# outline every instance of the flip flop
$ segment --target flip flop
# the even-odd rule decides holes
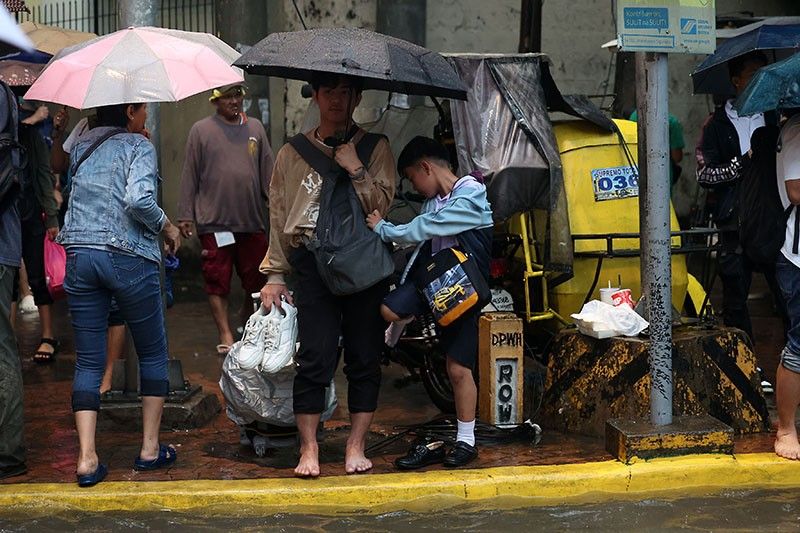
[[[155,459],[147,461],[143,460],[139,457],[136,458],[134,464],[134,470],[139,471],[150,471],[170,466],[176,461],[177,455],[176,449],[172,446],[166,446],[160,443],[159,448],[159,454]]]
[[[39,345],[46,344],[53,348],[52,352],[41,351],[41,350],[34,352],[33,357],[34,362],[42,364],[47,363],[53,362],[54,358],[58,353],[60,348],[60,344],[57,340],[49,338],[42,338]]]
[[[99,464],[94,473],[82,475],[76,474],[77,482],[79,487],[90,487],[95,485],[104,480],[108,472],[107,467],[103,464]]]
[[[223,344],[220,344],[216,345],[216,350],[218,355],[226,355],[230,352],[231,348],[231,346],[229,345]]]

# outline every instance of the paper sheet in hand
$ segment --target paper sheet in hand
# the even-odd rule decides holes
[[[216,242],[218,248],[220,248],[231,245],[235,243],[235,238],[233,232],[216,232],[214,234]]]

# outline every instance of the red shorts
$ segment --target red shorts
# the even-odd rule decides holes
[[[208,295],[227,296],[231,289],[231,278],[234,264],[244,290],[248,293],[258,292],[266,282],[267,277],[259,272],[259,267],[266,254],[268,246],[267,238],[265,233],[234,233],[235,243],[218,249],[214,233],[200,235],[201,246],[202,271],[205,282],[205,290]]]

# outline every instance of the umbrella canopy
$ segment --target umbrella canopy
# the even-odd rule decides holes
[[[44,68],[45,64],[11,60],[0,61],[0,80],[13,87],[23,87],[32,85]]]
[[[30,40],[18,26],[15,20],[6,9],[0,4],[0,54],[7,54],[21,50],[32,51],[34,47]]]
[[[11,13],[16,13],[21,12],[30,13],[30,11],[23,0],[2,0],[4,7]]]
[[[744,91],[737,99],[734,105],[740,115],[749,115],[770,110],[800,107],[800,54],[796,54],[784,60],[767,66],[756,72]]]
[[[224,52],[228,58],[239,55],[233,50],[213,49],[201,43],[214,41],[197,34],[185,39],[193,32],[178,32],[157,28],[139,27],[125,29],[63,50],[56,55],[26,94],[25,99],[48,101],[82,109],[125,103],[158,102],[177,101],[213,88],[243,81],[242,73],[219,55]]]
[[[466,88],[455,71],[440,54],[406,41],[366,30],[353,28],[321,28],[294,32],[273,33],[247,50],[235,64],[250,73],[310,81],[314,72],[323,72],[360,77],[364,80],[364,88],[411,94],[466,99]]]
[[[21,23],[20,27],[32,41],[36,49],[51,55],[54,55],[63,49],[89,40],[98,37],[93,33],[70,30],[58,27],[39,24],[31,21]]]
[[[782,24],[774,25],[764,24],[750,31],[727,40],[718,47],[715,53],[706,58],[692,74],[694,94],[735,94],[734,88],[730,82],[727,62],[735,58],[757,50],[764,50],[783,51],[784,55],[800,49],[800,24]]]

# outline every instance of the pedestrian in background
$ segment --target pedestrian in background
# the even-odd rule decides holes
[[[231,276],[235,267],[245,293],[238,321],[243,327],[252,311],[250,295],[259,292],[267,278],[259,272],[259,265],[267,250],[267,207],[268,189],[273,166],[273,155],[263,124],[243,112],[244,86],[236,85],[227,88],[214,90],[210,99],[216,108],[216,113],[194,124],[187,139],[177,220],[184,239],[197,234],[202,245],[201,260],[206,292],[219,335],[218,354],[227,354],[235,339],[228,320],[228,299],[231,288]]]
[[[27,470],[24,442],[23,387],[20,361],[17,350],[17,343],[11,323],[11,306],[17,269],[20,265],[22,252],[20,222],[16,205],[16,191],[12,191],[0,197],[0,479],[24,474]],[[0,133],[16,142],[18,115],[15,97],[6,84],[0,81]],[[13,165],[20,164],[21,155],[18,150],[1,149],[0,154],[0,175],[5,179],[12,179]]]
[[[749,161],[752,132],[768,123],[775,125],[774,115],[767,116],[760,114],[740,117],[733,107],[734,98],[730,98],[716,109],[702,130],[702,140],[696,155],[698,160],[697,175],[698,183],[708,190],[707,208],[719,232],[721,250],[718,254],[718,271],[723,287],[723,320],[725,325],[742,329],[753,341],[753,331],[747,303],[753,271],[762,271],[773,295],[777,309],[781,312],[781,296],[774,272],[774,264],[754,264],[744,253],[740,244],[738,219],[739,211],[737,188],[743,169]],[[752,76],[757,70],[768,63],[763,53],[756,52],[733,59],[729,63],[730,80],[739,95],[744,90]]]

